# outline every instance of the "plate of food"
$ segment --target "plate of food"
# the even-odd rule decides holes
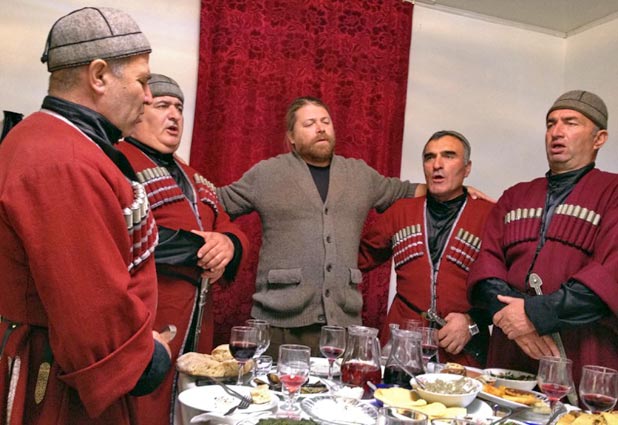
[[[301,386],[300,393],[301,396],[316,394],[328,393],[328,387],[319,377],[309,376],[306,382]],[[254,387],[261,385],[268,385],[270,390],[277,393],[281,393],[281,383],[277,374],[273,373],[269,373],[269,374],[257,377],[251,380],[250,385]]]
[[[398,387],[391,387],[389,388],[380,388],[374,392],[374,397],[385,405],[390,406],[414,409],[422,412],[428,415],[432,419],[443,417],[458,418],[473,418],[479,420],[483,420],[493,417],[494,412],[490,405],[484,401],[477,399],[473,400],[467,407],[446,407],[443,403],[435,402],[429,402],[423,399],[416,391]]]
[[[310,357],[310,373],[315,376],[326,377],[328,376],[329,366],[328,359],[320,357]],[[340,373],[340,364],[341,360],[337,361],[336,359],[333,366],[333,376],[338,376]]]
[[[547,405],[547,397],[543,394],[535,391],[518,389],[502,386],[496,386],[492,384],[483,384],[482,390],[478,393],[478,397],[510,408],[529,407],[541,407]]]
[[[340,425],[349,425],[353,424],[360,425],[375,425],[379,416],[376,408],[368,403],[352,398],[324,395],[309,398],[306,398],[301,401],[301,408],[313,419],[317,421],[321,424]]]
[[[178,399],[183,405],[202,412],[210,412],[219,414],[223,414],[233,407],[239,404],[240,400],[236,397],[229,394],[219,385],[208,385],[187,389],[179,394]],[[270,392],[267,388],[254,388],[243,386],[230,385],[229,388],[245,396],[249,396],[253,399],[251,405],[246,409],[237,411],[244,414],[259,412],[267,410],[275,410],[278,406],[278,397]]]
[[[492,378],[495,378],[495,386],[501,386],[529,391],[534,389],[537,383],[536,375],[534,374],[510,369],[494,368],[484,369],[484,374]]]

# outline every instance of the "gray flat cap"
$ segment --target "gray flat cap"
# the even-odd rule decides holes
[[[568,109],[578,111],[588,118],[601,129],[607,129],[608,115],[608,111],[606,106],[602,99],[597,95],[588,91],[578,90],[573,90],[565,93],[558,98],[551,107],[548,112],[546,118],[552,111],[562,109]]]
[[[47,67],[49,72],[65,68],[75,67],[87,64],[96,59],[117,59],[151,52],[150,44],[133,19],[126,13],[117,9],[86,7],[72,12],[62,17],[55,22],[49,33],[44,52],[41,58],[42,63],[47,62]]]
[[[152,93],[153,97],[164,96],[170,96],[175,97],[184,102],[184,96],[182,91],[180,87],[176,81],[171,78],[161,74],[151,74],[151,77],[148,83]]]

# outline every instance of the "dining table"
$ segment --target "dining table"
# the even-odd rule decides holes
[[[307,383],[325,382],[327,389],[326,393],[300,395],[297,400],[301,405],[300,415],[295,419],[310,419],[318,423],[348,425],[356,424],[373,425],[378,423],[379,411],[383,403],[376,398],[360,399],[352,399],[342,392],[343,398],[335,395],[337,390],[350,388],[341,383],[338,371],[332,380],[326,379],[327,368],[326,359],[320,358],[312,358],[312,369]],[[175,425],[206,424],[256,425],[260,419],[275,418],[280,416],[279,405],[283,403],[283,394],[279,391],[270,391],[274,401],[262,408],[253,407],[246,410],[237,409],[231,415],[224,415],[220,412],[207,411],[201,400],[183,403],[183,399],[190,392],[199,397],[207,398],[197,393],[204,387],[203,394],[208,394],[218,385],[214,383],[205,383],[203,378],[180,373],[178,383],[180,394],[176,402]],[[470,416],[478,420],[478,425],[488,425],[496,420],[498,412],[506,410],[510,415],[508,420],[518,425],[545,425],[549,417],[548,411],[538,412],[533,409],[498,400],[486,394],[480,393],[469,407]],[[354,410],[346,410],[347,417],[335,417],[338,403],[353,403]],[[245,385],[239,389],[248,394],[251,388],[257,385],[255,380],[250,373],[245,376]],[[349,421],[351,412],[360,412],[368,417],[366,421],[359,416],[355,421]],[[259,381],[268,382],[267,376],[256,376]],[[572,410],[577,408],[566,404],[566,410]],[[232,388],[237,388],[231,380],[227,384]],[[329,409],[334,413],[330,415],[324,415]],[[275,373],[277,366],[273,366],[271,373]]]

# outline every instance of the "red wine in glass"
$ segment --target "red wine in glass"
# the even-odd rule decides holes
[[[583,403],[593,413],[600,413],[606,411],[612,410],[617,401],[618,395],[618,370],[596,365],[584,365],[582,368],[582,374],[579,386],[579,393]]]
[[[346,346],[346,329],[340,326],[326,325],[327,326],[322,326],[321,331],[319,345],[321,353],[327,358],[329,364],[328,375],[328,379],[333,379],[333,366],[336,358],[337,358],[343,354]]]
[[[570,391],[571,387],[568,385],[557,384],[551,383],[545,383],[540,385],[541,391],[547,396],[550,401],[558,401],[563,397]]]
[[[613,408],[617,401],[617,398],[606,395],[598,394],[585,394],[581,396],[583,402],[593,413],[609,411]]]
[[[329,346],[324,346],[320,347],[320,349],[321,353],[328,359],[335,359],[339,357],[343,354],[344,350],[345,349],[337,347]]]
[[[342,382],[357,386],[361,386],[364,388],[365,394],[370,394],[371,391],[367,384],[367,380],[377,385],[381,382],[382,376],[380,367],[373,364],[360,362],[347,362],[342,365],[341,370],[341,376]]]
[[[236,360],[245,362],[252,358],[255,354],[258,347],[256,343],[253,343],[245,341],[231,341],[229,346],[231,354]]]
[[[438,353],[438,346],[433,344],[422,344],[422,355],[425,362],[427,362]]]

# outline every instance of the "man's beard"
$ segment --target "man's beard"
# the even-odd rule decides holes
[[[319,163],[330,162],[334,154],[335,139],[334,136],[326,135],[314,139],[310,145],[301,147],[296,146],[295,148],[297,152],[306,162],[313,163]],[[324,138],[328,139],[328,144],[316,144],[316,141]]]

